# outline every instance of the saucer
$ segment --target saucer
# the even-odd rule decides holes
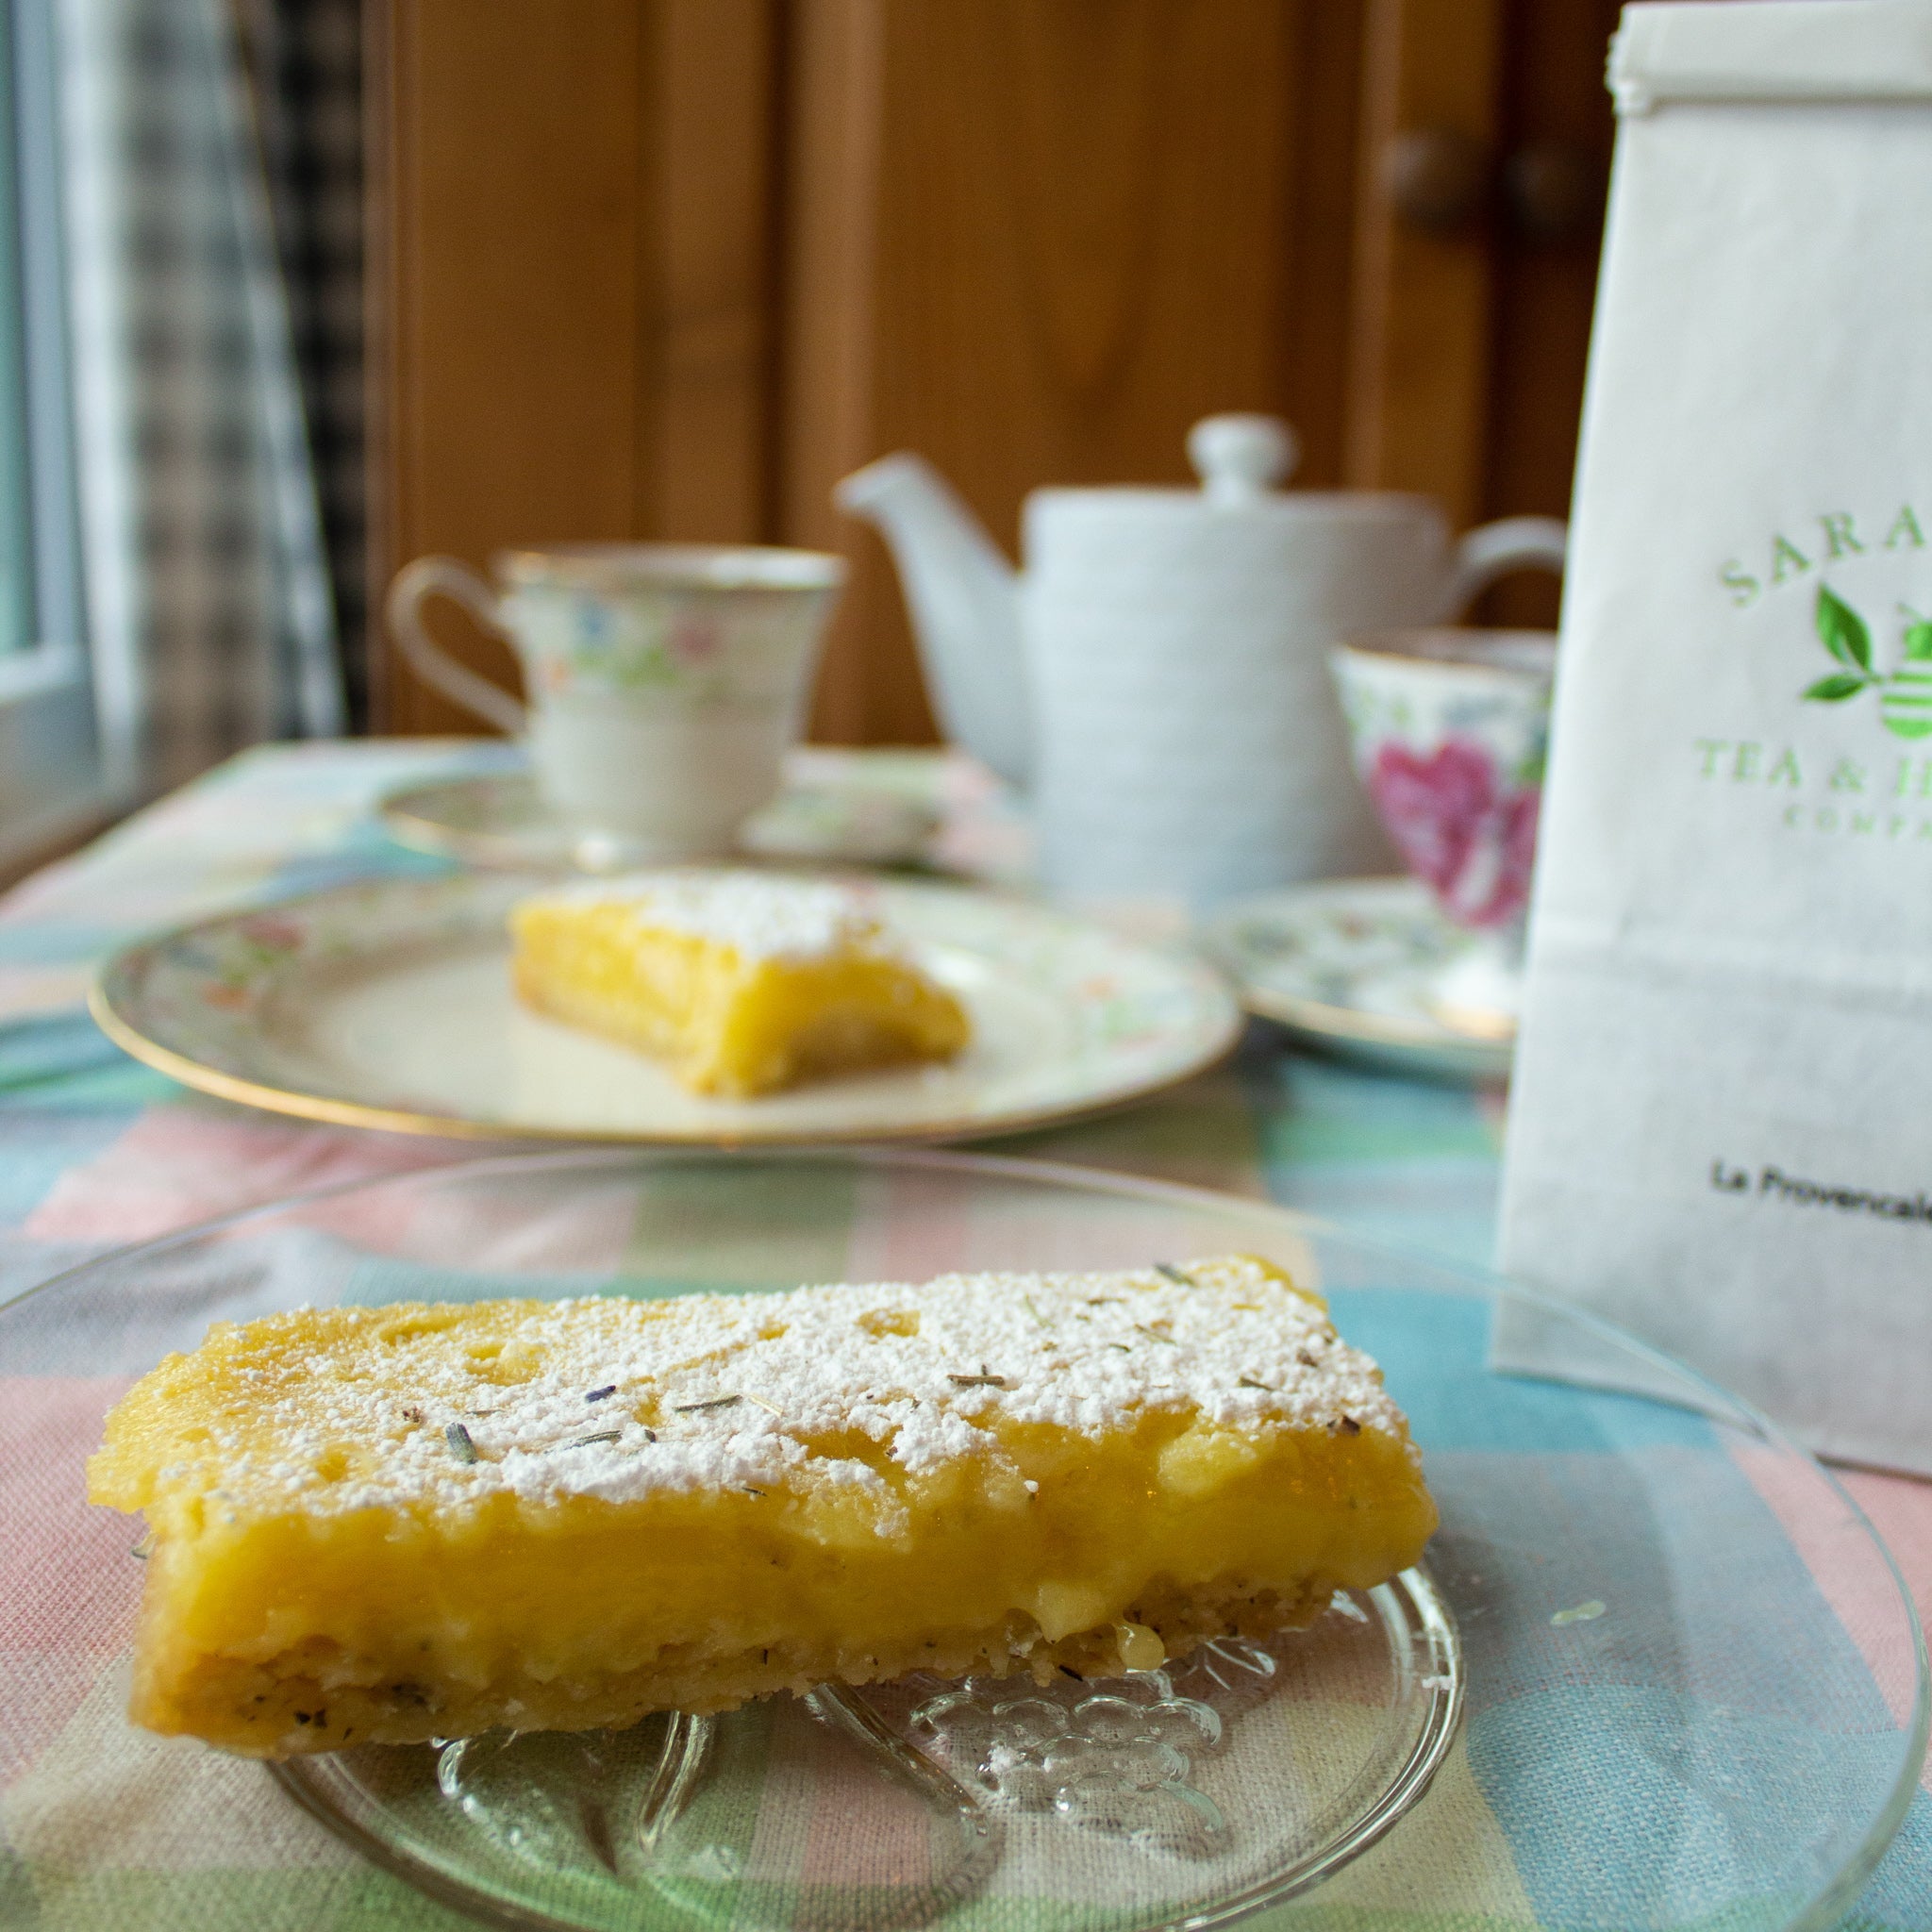
[[[1198,935],[1205,950],[1235,978],[1247,1010],[1278,1023],[1306,1041],[1355,1059],[1405,1072],[1476,1081],[1507,1078],[1517,1025],[1501,996],[1491,944],[1448,924],[1421,882],[1407,876],[1332,880],[1270,890],[1233,902],[1211,916]]]
[[[579,830],[555,814],[527,771],[509,771],[412,784],[385,795],[377,808],[391,837],[414,849],[491,870],[608,874],[635,869],[650,861],[647,854],[617,836]],[[941,817],[933,803],[907,790],[860,778],[811,775],[793,770],[778,795],[746,822],[740,839],[741,853],[773,861],[905,867],[924,865]]]

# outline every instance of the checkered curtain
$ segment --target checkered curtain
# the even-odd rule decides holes
[[[366,560],[361,37],[362,0],[236,0],[256,108],[322,516],[351,726],[363,729],[367,721]]]
[[[255,115],[225,0],[57,0],[63,80],[63,147],[81,526],[90,629],[107,751],[125,789],[147,793],[183,781],[235,748],[262,739],[340,732],[344,712],[329,580],[284,285],[277,268]]]

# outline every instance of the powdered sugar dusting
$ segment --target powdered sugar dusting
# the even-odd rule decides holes
[[[901,1490],[961,1458],[1011,1470],[1002,1439],[1032,1425],[1098,1437],[1136,1426],[1151,1410],[1259,1438],[1293,1429],[1406,1431],[1370,1357],[1339,1341],[1321,1306],[1257,1261],[1237,1257],[1163,1272],[950,1275],[923,1284],[842,1285],[757,1295],[698,1295],[647,1303],[613,1298],[328,1310],[320,1346],[309,1316],[276,1316],[210,1338],[230,1355],[225,1378],[244,1392],[232,1431],[214,1431],[224,1500],[242,1508],[448,1507],[504,1492],[535,1505],[576,1495],[623,1500],[667,1492],[734,1489],[757,1495],[865,1490],[883,1533],[891,1531]]]
[[[637,874],[612,879],[580,881],[541,896],[546,900],[573,905],[621,906],[632,910],[640,932],[668,930],[735,949],[745,959],[826,958],[874,939],[877,927],[856,889],[822,880],[801,879],[747,871],[692,869]]]

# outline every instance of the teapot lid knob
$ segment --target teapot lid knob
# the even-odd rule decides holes
[[[1288,477],[1300,456],[1299,440],[1287,423],[1269,415],[1230,413],[1203,418],[1191,428],[1187,441],[1188,454],[1210,504],[1239,504],[1253,501]]]

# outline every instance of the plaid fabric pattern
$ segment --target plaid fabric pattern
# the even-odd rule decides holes
[[[329,591],[282,289],[273,256],[261,172],[229,18],[219,0],[62,0],[61,39],[68,99],[66,151],[83,536],[93,645],[110,727],[141,790],[175,785],[242,744],[272,737],[334,732],[343,722]]]
[[[0,1296],[110,1245],[306,1188],[436,1164],[472,1149],[274,1119],[202,1098],[99,1048],[68,1014],[93,958],[133,931],[260,897],[375,874],[439,869],[384,840],[367,809],[386,789],[506,755],[433,742],[267,747],[232,762],[14,893],[0,909]],[[105,1516],[38,1582],[45,1600],[23,1606],[0,1590],[0,1670],[39,1672],[61,1718],[53,1737],[0,1736],[0,1928],[193,1928],[193,1932],[457,1927],[464,1922],[360,1862],[286,1803],[253,1766],[180,1755],[193,1748],[146,1740],[140,1763],[108,1762],[124,1686],[103,1668],[127,1636],[96,1579],[126,1556],[123,1524]],[[1500,1106],[1495,1096],[1405,1081],[1298,1056],[1258,1032],[1231,1066],[1133,1111],[1027,1137],[1011,1150],[1262,1194],[1379,1234],[1484,1260],[1491,1236]],[[1467,1737],[1407,1830],[1438,1833],[1445,1872],[1457,1843],[1481,1843],[1484,1888],[1417,1892],[1365,1859],[1335,1895],[1282,1908],[1265,1922],[1366,1932],[1531,1932],[1642,1924],[1603,1883],[1604,1860],[1645,1869],[1628,1819],[1601,1819],[1602,1862],[1573,1856],[1576,1838],[1542,1829],[1563,1814],[1565,1790],[1601,1777],[1604,1740],[1572,1724],[1567,1757],[1552,1757],[1548,1739],[1562,1728],[1563,1655],[1556,1634],[1467,1628],[1477,1670]],[[1641,1498],[1594,1488],[1587,1439],[1525,1485],[1507,1416],[1487,1394],[1458,1402],[1441,1365],[1467,1362],[1476,1391],[1482,1339],[1414,1310],[1376,1330],[1365,1307],[1347,1319],[1396,1374],[1424,1350],[1446,1391],[1442,1412],[1416,1418],[1436,1452],[1462,1458],[1470,1505],[1441,1560],[1535,1566],[1539,1513],[1616,1539]],[[1834,1765],[1767,1746],[1759,1712],[1784,1695],[1819,1696],[1835,1673],[1859,1683],[1868,1579],[1795,1542],[1772,1574],[1709,1574],[1712,1591],[1742,1590],[1816,1637],[1811,1684],[1772,1685],[1737,1659],[1734,1724],[1700,1740],[1740,1781],[1736,1811],[1699,1810],[1690,1850],[1710,1870],[1751,1859],[1748,1791],[1759,1777],[1800,1779],[1827,1803]],[[0,1392],[0,1501],[76,1469],[116,1363],[82,1352],[65,1375]],[[1922,1790],[1898,1840],[1845,1924],[1858,1932],[1932,1932],[1932,1799]],[[1852,1472],[1846,1480],[1893,1545],[1923,1607],[1932,1604],[1932,1484]],[[1701,1448],[1698,1424],[1651,1423],[1637,1449],[1647,1484],[1758,1484],[1749,1468]],[[959,767],[935,757],[933,784],[957,806],[950,849],[963,858],[1004,836]],[[1650,1810],[1675,1775],[1669,1751],[1629,1751],[1616,1769]],[[1632,1651],[1632,1710],[1669,1692],[1668,1673],[1641,1642]],[[33,1616],[85,1634],[85,1644],[34,1647]],[[1872,1660],[1881,1687],[1910,1684],[1910,1657]],[[1606,1397],[1596,1424],[1612,1433],[1638,1425]],[[1589,1593],[1569,1576],[1546,1580],[1557,1603]],[[838,1270],[843,1253],[786,1261]],[[1022,1925],[1004,1903],[988,1923]]]
[[[320,507],[351,728],[361,728],[367,718],[365,441],[360,0],[237,0],[261,142]]]

